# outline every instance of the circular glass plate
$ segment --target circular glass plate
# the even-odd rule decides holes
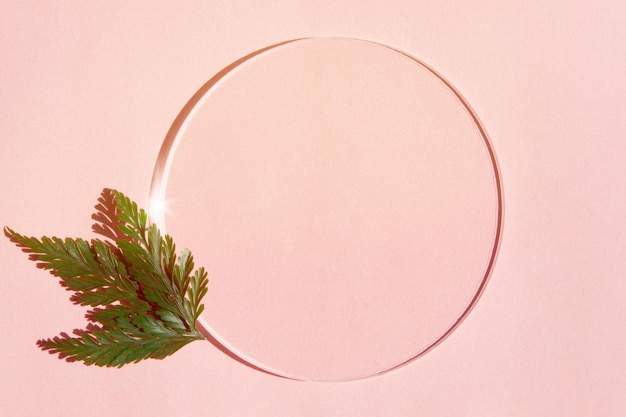
[[[201,321],[211,341],[236,359],[263,370],[291,378],[311,380],[345,380],[374,375],[405,364],[435,346],[457,326],[478,299],[493,265],[500,235],[502,212],[500,182],[493,151],[477,118],[456,90],[432,69],[402,52],[374,43],[350,39],[317,39],[293,40],[255,52],[230,65],[203,86],[182,111],[165,140],[155,171],[151,193],[151,216],[179,244],[192,250],[197,264],[208,268],[210,284]]]

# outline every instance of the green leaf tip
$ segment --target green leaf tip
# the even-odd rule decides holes
[[[37,344],[41,349],[71,362],[77,361],[103,367],[118,367],[150,358],[163,359],[194,340],[206,339],[197,326],[198,318],[205,306],[200,302],[207,291],[208,279],[204,267],[194,269],[193,255],[186,249],[177,255],[175,245],[170,235],[162,235],[157,226],[149,224],[147,213],[121,192],[111,189],[104,189],[95,207],[93,231],[106,239],[91,240],[51,237],[38,238],[21,235],[8,227],[4,227],[4,235],[42,268],[59,278],[59,284],[72,293],[70,300],[77,305],[92,307],[85,315],[88,323],[84,330],[75,330],[72,335],[61,333],[56,337],[38,340]]]

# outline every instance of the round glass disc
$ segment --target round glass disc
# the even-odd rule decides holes
[[[386,46],[360,40],[314,38],[285,42],[253,53],[230,65],[205,84],[184,108],[165,139],[155,170],[151,193],[151,217],[182,247],[190,248],[198,265],[206,267],[210,281],[201,322],[211,340],[236,359],[271,373],[304,380],[347,380],[378,374],[414,360],[446,337],[466,316],[483,289],[496,257],[502,221],[502,200],[499,176],[493,151],[482,126],[466,102],[446,80],[416,59]]]

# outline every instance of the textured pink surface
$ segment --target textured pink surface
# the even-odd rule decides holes
[[[24,233],[90,236],[90,212],[103,186],[121,189],[147,207],[151,173],[162,140],[184,103],[211,75],[247,53],[280,41],[305,36],[347,36],[373,40],[402,49],[434,66],[462,92],[482,119],[496,150],[503,178],[506,212],[503,238],[496,267],[484,294],[468,318],[444,343],[412,364],[379,377],[344,383],[301,383],[262,374],[237,363],[207,343],[194,343],[166,361],[149,362],[117,371],[65,363],[38,351],[33,341],[84,325],[81,310],[67,302],[67,294],[46,274],[36,268],[5,240],[0,246],[3,339],[0,360],[0,414],[13,416],[48,415],[86,415],[352,416],[371,415],[418,416],[534,415],[621,416],[626,408],[623,389],[626,384],[625,280],[626,210],[624,165],[626,156],[626,89],[623,82],[626,12],[624,2],[546,2],[539,4],[400,1],[378,5],[347,1],[305,4],[220,1],[179,6],[164,2],[142,5],[14,2],[0,6],[0,140],[2,145],[0,221]]]

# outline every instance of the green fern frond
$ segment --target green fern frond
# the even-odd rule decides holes
[[[93,217],[97,222],[92,229],[108,239],[103,241],[52,237],[37,238],[25,236],[5,227],[4,234],[42,268],[59,278],[60,284],[72,293],[70,300],[76,304],[92,307],[85,315],[89,323],[84,330],[75,331],[72,337],[64,332],[58,336],[37,341],[39,347],[69,361],[81,361],[88,365],[119,367],[149,358],[162,359],[172,354],[188,343],[205,338],[197,326],[197,321],[204,308],[200,301],[207,292],[208,280],[205,268],[194,269],[193,255],[186,248],[177,256],[175,244],[169,235],[163,236],[155,225],[149,225],[147,213],[125,195],[115,190],[104,189]]]

